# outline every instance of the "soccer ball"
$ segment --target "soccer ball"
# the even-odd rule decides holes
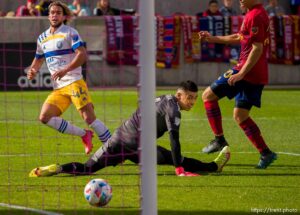
[[[100,207],[104,206],[108,204],[112,197],[112,189],[110,185],[103,179],[93,179],[87,183],[84,190],[84,196],[86,200],[87,200],[89,204],[96,207]]]

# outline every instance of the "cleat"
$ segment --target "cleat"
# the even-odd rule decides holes
[[[261,157],[257,166],[255,167],[258,169],[265,169],[275,160],[277,160],[277,154],[273,152],[272,152],[268,154],[263,156],[263,154]]]
[[[80,138],[82,138],[82,141],[85,147],[85,153],[88,154],[92,151],[93,146],[92,142],[93,132],[90,130],[85,130],[86,132],[86,134]]]
[[[61,167],[57,164],[53,164],[48,166],[42,167],[38,167],[34,169],[29,173],[29,177],[44,177],[51,176],[57,174],[57,173],[60,168]]]
[[[202,149],[202,152],[205,153],[213,153],[219,151],[220,151],[226,146],[228,146],[228,144],[225,140],[225,142],[219,142],[215,139],[213,140],[208,144],[210,145],[208,145]]]
[[[222,170],[226,163],[229,161],[230,157],[230,153],[229,146],[225,146],[221,151],[217,157],[217,158],[213,161],[217,164],[218,168],[216,172],[222,172]]]

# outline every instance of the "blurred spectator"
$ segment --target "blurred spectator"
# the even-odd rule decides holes
[[[35,8],[36,0],[27,0],[27,1],[26,5],[22,5],[17,8],[16,16],[39,16],[39,11]]]
[[[6,13],[4,11],[0,10],[0,17],[2,17],[6,16]]]
[[[265,10],[268,12],[269,16],[277,16],[284,15],[285,13],[284,9],[278,4],[278,0],[269,0],[268,3],[269,1],[268,5],[265,6]]]
[[[93,14],[97,16],[108,15],[120,15],[121,13],[119,9],[114,8],[110,7],[110,1],[108,0],[99,0],[96,5],[96,8],[94,8]]]
[[[237,11],[233,8],[233,0],[223,0],[223,5],[220,9],[221,14],[224,16],[234,16],[238,15]]]
[[[291,4],[291,10],[292,14],[297,15],[299,15],[300,17],[300,0],[291,0],[290,6]]]
[[[15,16],[15,12],[14,11],[10,11],[8,12],[7,12],[5,17],[14,17]]]
[[[88,6],[80,2],[80,0],[73,0],[72,4],[68,5],[69,9],[72,11],[75,16],[90,16],[91,14],[90,10]]]
[[[49,6],[53,0],[41,0],[37,6],[36,7],[36,8],[39,12],[41,16],[48,16],[48,11],[49,13],[48,8]]]
[[[204,12],[203,11],[202,17],[211,16],[222,16],[222,15],[219,10],[218,1],[216,0],[210,0],[208,5],[208,9]]]
[[[72,12],[75,16],[78,16],[79,12],[80,14],[81,8],[80,1],[78,0],[73,0],[72,4],[69,4],[68,7]]]

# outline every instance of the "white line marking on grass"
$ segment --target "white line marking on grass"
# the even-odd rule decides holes
[[[52,212],[36,209],[22,206],[9,204],[1,203],[0,202],[0,206],[14,209],[29,211],[34,212],[39,214],[50,215],[62,215],[64,214]]]
[[[293,156],[300,156],[300,154],[298,153],[283,152],[276,152],[277,154],[281,154]],[[234,152],[232,153],[246,154],[254,154],[255,153],[256,155],[257,152]]]
[[[54,154],[47,153],[43,154],[0,154],[0,157],[32,157],[47,156],[51,157],[56,156],[82,156],[86,154],[82,153],[60,153]]]
[[[282,152],[277,152],[275,153],[288,155],[295,156],[300,156],[300,154],[296,153]]]
[[[276,152],[277,154],[281,154],[293,156],[300,156],[300,154],[298,153],[282,152]],[[257,152],[236,152],[234,151],[231,153],[236,154],[257,154]],[[181,152],[184,154],[202,154],[204,153],[200,151],[198,152]]]
[[[6,120],[0,120],[0,123],[7,124],[13,123],[20,124],[32,124],[43,125],[37,120],[25,120],[27,119],[21,120],[12,119],[8,119]],[[186,119],[182,119],[182,121],[207,121],[207,118],[184,118]],[[255,119],[258,120],[275,120],[278,118],[274,117],[259,117]],[[107,122],[123,122],[123,121],[128,118],[124,118],[123,120],[117,119],[111,119],[105,121]],[[234,121],[232,117],[223,117],[222,120],[227,121]],[[71,122],[77,123],[82,122],[81,120],[75,120]]]

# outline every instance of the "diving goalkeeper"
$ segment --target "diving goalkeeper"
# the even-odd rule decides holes
[[[171,151],[157,145],[157,164],[162,165],[174,165],[176,176],[198,176],[200,172],[221,172],[223,167],[230,158],[229,146],[224,147],[215,160],[209,163],[205,163],[195,159],[185,157],[181,155],[181,147],[179,139],[179,131],[181,119],[181,110],[189,111],[194,105],[198,96],[198,87],[193,81],[186,81],[181,83],[175,95],[163,95],[156,98],[157,138],[160,138],[168,130],[171,148]],[[139,153],[138,149],[139,145],[138,139],[139,139],[140,111],[138,108],[130,119],[126,120],[114,133],[110,139],[94,153],[86,163],[73,162],[61,165],[55,164],[43,167],[38,167],[32,170],[29,175],[31,177],[38,177],[51,176],[56,174],[65,173],[76,175],[86,175],[91,174],[107,166],[115,166],[127,160],[129,160],[137,164],[139,163]]]

